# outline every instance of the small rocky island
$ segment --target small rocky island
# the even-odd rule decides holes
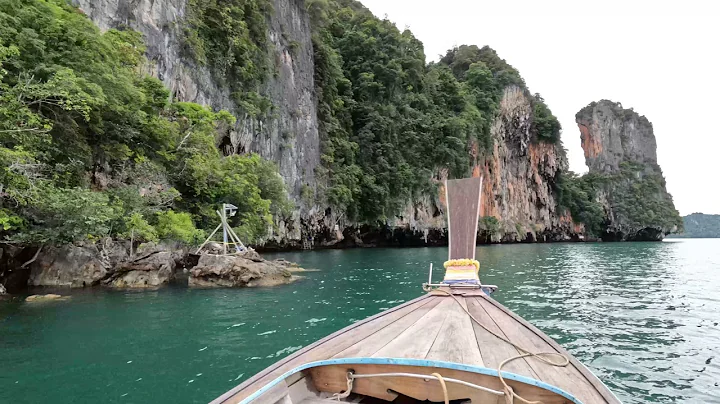
[[[600,206],[604,213],[597,234],[604,241],[660,241],[668,234],[680,231],[683,226],[683,221],[674,205],[672,197],[666,189],[666,183],[657,158],[657,145],[651,121],[633,110],[623,108],[621,104],[606,99],[589,104],[575,115],[581,134],[581,142],[589,172],[583,177],[586,189],[591,190],[592,203]],[[572,217],[587,217],[583,212]]]
[[[241,253],[222,255],[217,253],[220,249],[211,245],[209,252],[195,255],[184,249],[149,243],[141,246],[135,254],[129,255],[129,243],[109,241],[105,243],[43,247],[40,252],[32,252],[30,248],[4,247],[0,258],[3,268],[1,285],[5,285],[0,293],[22,292],[28,287],[78,288],[89,287],[103,287],[119,289],[154,289],[174,283],[191,287],[254,287],[283,285],[300,278],[293,273],[305,271],[296,264],[283,260],[267,260],[251,249]]]

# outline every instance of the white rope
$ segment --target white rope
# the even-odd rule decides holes
[[[499,380],[503,384],[505,392],[509,397],[513,397],[526,404],[542,404],[542,401],[531,401],[524,398],[517,394],[506,382],[502,375],[502,368],[509,362],[527,357],[533,357],[542,362],[551,366],[560,367],[565,367],[569,365],[570,361],[568,357],[558,352],[545,352],[535,353],[494,332],[472,315],[466,307],[462,305],[458,298],[452,293],[442,289],[435,289],[453,298],[473,321],[492,335],[504,342],[516,348],[521,354],[509,358],[500,363],[497,370]],[[559,361],[552,360],[549,358],[559,358]]]
[[[354,375],[350,372],[348,372],[346,377],[347,381],[347,388],[344,392],[340,393],[335,393],[331,398],[335,400],[339,401],[346,398],[350,395],[352,391],[354,378],[352,376]]]
[[[432,375],[428,375],[408,373],[401,373],[388,373],[366,374],[348,374],[348,377],[352,379],[383,377],[403,377],[423,379],[441,380],[437,377]],[[490,393],[498,396],[502,396],[506,393],[500,391],[481,386],[461,380],[452,378],[443,377],[444,381],[447,382],[459,384],[472,388]]]

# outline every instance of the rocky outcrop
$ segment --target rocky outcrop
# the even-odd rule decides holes
[[[118,265],[109,277],[103,280],[102,284],[114,288],[154,288],[168,284],[174,279],[176,263],[181,257],[176,256],[173,252],[165,251],[158,251],[146,255],[128,262],[124,262]]]
[[[477,163],[473,169],[473,176],[484,176],[479,243],[536,241],[540,242],[578,240],[584,238],[584,227],[574,222],[569,214],[560,210],[557,204],[554,186],[561,172],[568,169],[567,158],[561,144],[546,143],[538,140],[532,128],[533,108],[529,94],[517,86],[509,86],[504,92],[499,113],[493,123],[491,133],[494,143],[492,152],[486,156],[476,156]],[[426,195],[408,204],[401,214],[389,219],[384,226],[359,226],[335,216],[330,209],[310,216],[302,223],[306,226],[302,231],[306,238],[311,238],[315,248],[358,246],[362,247],[383,246],[447,245],[444,192],[441,187],[438,195]],[[301,233],[300,229],[279,226],[279,233],[269,240],[269,245],[274,246],[295,233]],[[302,247],[299,242],[284,247]]]
[[[292,273],[304,270],[293,263],[280,259],[269,261],[252,249],[239,256],[206,254],[198,256],[172,245],[155,245],[150,243],[137,247],[138,255],[129,256],[129,243],[113,242],[108,239],[95,244],[79,245],[67,245],[60,247],[45,246],[40,251],[35,247],[3,249],[1,257],[3,266],[0,275],[0,295],[7,293],[4,285],[14,284],[10,293],[23,293],[28,287],[60,287],[75,288],[96,286],[123,289],[153,289],[173,283],[187,283],[191,286],[210,287],[237,287],[270,286],[285,284],[297,279]],[[17,283],[21,280],[25,282],[21,285]]]
[[[234,255],[202,255],[199,260],[198,265],[190,271],[188,285],[192,287],[245,287],[272,286],[290,283],[294,279],[291,270],[298,270],[296,265],[283,260],[272,261],[260,260],[254,258]]]
[[[95,285],[106,277],[110,266],[108,262],[103,262],[103,258],[98,247],[94,245],[85,246],[65,245],[60,247],[45,247],[34,262],[29,265],[29,273],[28,286],[35,286],[83,287]]]
[[[619,173],[623,162],[634,162],[645,165],[649,170],[661,174],[657,161],[657,146],[652,124],[646,117],[642,116],[630,109],[623,109],[622,105],[608,100],[603,100],[590,104],[577,113],[576,118],[581,134],[581,144],[585,154],[585,160],[590,172],[604,174]]]
[[[177,263],[183,261],[183,252],[179,250],[168,251],[156,246],[151,246],[145,255],[130,260],[128,253],[129,247],[128,243],[112,241],[108,239],[95,244],[54,246],[43,246],[38,253],[38,247],[15,248],[13,260],[4,260],[5,270],[0,278],[0,282],[9,281],[17,292],[27,286],[34,287],[64,287],[79,288],[100,285],[118,288],[135,288],[156,287],[169,283],[173,278]],[[24,285],[19,285],[18,281],[23,281]]]
[[[598,178],[597,200],[603,205],[606,215],[604,232],[600,235],[604,241],[661,241],[667,234],[677,231],[682,225],[682,220],[674,206],[672,197],[667,191],[661,168],[658,164],[656,151],[657,147],[652,125],[647,118],[638,114],[631,109],[624,109],[621,104],[606,100],[589,104],[575,115],[581,134],[581,142],[590,174]]]
[[[67,296],[64,296],[56,294],[46,294],[44,295],[34,295],[28,296],[25,300],[25,301],[30,302],[43,302],[59,300],[67,300],[71,297]]]

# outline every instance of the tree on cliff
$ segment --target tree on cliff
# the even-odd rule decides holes
[[[236,204],[241,209],[234,222],[248,238],[262,236],[270,223],[271,210],[287,210],[287,196],[276,169],[256,156],[239,156],[223,159],[215,144],[216,132],[225,130],[235,119],[224,111],[216,112],[196,104],[168,102],[169,93],[158,80],[139,74],[145,48],[138,32],[113,30],[102,33],[79,11],[62,0],[0,0],[0,187],[0,236],[31,242],[65,242],[126,234],[129,228],[145,221],[152,226],[160,226],[159,234],[179,234],[166,228],[180,222],[162,223],[160,212],[178,209],[194,220],[181,222],[183,228],[197,224],[204,228],[216,219],[214,209],[221,201]],[[151,236],[151,230],[141,226]]]
[[[527,91],[525,84],[517,71],[503,60],[490,47],[462,46],[449,50],[439,63],[425,64],[423,45],[407,30],[401,32],[391,21],[377,18],[359,3],[351,0],[317,0],[306,3],[312,17],[316,92],[318,96],[318,113],[322,143],[322,166],[318,172],[327,184],[324,194],[329,204],[354,220],[369,223],[383,222],[421,195],[436,194],[434,183],[440,172],[446,172],[452,177],[467,177],[473,165],[492,150],[491,125],[499,110],[499,104],[506,86],[515,85]],[[530,96],[535,107],[535,140],[559,143],[560,124],[540,98]]]

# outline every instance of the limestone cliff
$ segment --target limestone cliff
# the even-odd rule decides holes
[[[557,241],[575,239],[583,232],[582,226],[575,225],[569,215],[560,211],[555,196],[554,185],[560,172],[568,169],[567,158],[561,144],[555,144],[539,141],[532,129],[533,109],[527,94],[518,87],[512,86],[506,88],[501,102],[499,115],[495,120],[491,131],[494,141],[493,152],[482,165],[476,167],[474,175],[482,174],[485,179],[481,217],[495,217],[499,223],[496,231],[489,231],[487,218],[481,224],[494,241]]]
[[[585,228],[581,225],[574,223],[569,213],[561,211],[557,203],[554,186],[561,172],[567,170],[568,162],[562,145],[539,141],[532,127],[534,116],[530,97],[525,90],[515,86],[505,88],[498,115],[494,120],[491,131],[494,145],[491,154],[476,156],[477,163],[473,169],[473,176],[484,176],[478,243],[513,242],[537,242],[578,240],[583,238]],[[390,219],[384,227],[360,226],[336,217],[329,209],[303,221],[303,237],[311,237],[316,247],[361,245],[365,246],[388,245],[412,246],[423,245],[441,245],[447,243],[444,194],[441,185],[438,194],[425,196],[408,203],[402,214]],[[282,247],[297,247],[301,246],[286,238],[279,237],[270,241],[270,245]],[[440,173],[438,182],[439,186],[446,174]]]
[[[600,179],[597,199],[603,205],[606,215],[602,237],[605,241],[632,241],[661,240],[666,235],[677,230],[683,224],[667,190],[660,166],[657,161],[657,146],[651,122],[631,109],[624,109],[621,104],[606,100],[601,100],[590,104],[577,113],[576,118],[581,134],[581,140],[590,174],[596,175]]]
[[[238,118],[236,126],[226,138],[218,139],[218,144],[226,154],[256,152],[265,158],[276,162],[292,196],[298,199],[303,186],[314,187],[314,169],[319,163],[319,142],[317,126],[317,115],[314,101],[313,56],[309,20],[302,0],[273,0],[273,12],[269,17],[269,59],[273,61],[275,73],[266,79],[261,93],[272,101],[274,109],[272,116],[261,120],[251,118],[232,101],[229,88],[215,81],[209,69],[183,57],[181,34],[187,7],[187,0],[139,0],[130,2],[123,0],[72,0],[86,15],[102,29],[129,27],[142,33],[147,47],[146,54],[148,61],[145,67],[146,72],[162,80],[176,101],[194,102],[229,111]]]
[[[292,248],[361,245],[416,245],[443,244],[446,240],[441,193],[425,195],[408,202],[402,213],[387,220],[384,226],[369,226],[353,223],[325,206],[313,206],[303,194],[316,188],[315,172],[320,163],[320,144],[314,88],[314,61],[309,18],[303,0],[273,0],[273,12],[268,16],[269,58],[274,61],[276,73],[264,81],[262,93],[272,101],[274,112],[262,120],[248,117],[233,101],[229,89],[216,81],[209,69],[182,56],[182,28],[188,5],[187,0],[139,0],[128,3],[122,0],[72,0],[103,30],[118,27],[129,27],[143,33],[147,46],[145,71],[163,80],[175,100],[196,102],[229,111],[238,118],[237,125],[228,136],[216,140],[226,154],[253,152],[276,162],[298,208],[290,218],[276,218],[276,225],[265,242],[267,248]],[[560,214],[555,200],[554,185],[560,172],[568,167],[562,145],[540,141],[532,130],[533,106],[527,90],[510,85],[504,92],[500,110],[490,130],[495,146],[487,155],[477,156],[473,174],[485,176],[480,242],[547,241],[576,239],[584,230],[574,224],[568,214]],[[442,180],[444,174],[440,173],[434,178]]]

